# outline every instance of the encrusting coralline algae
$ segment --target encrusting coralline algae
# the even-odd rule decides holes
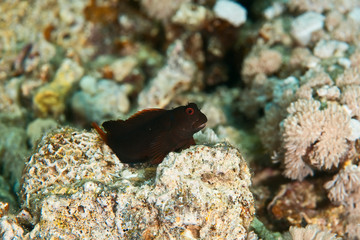
[[[236,239],[246,239],[247,229],[254,215],[254,201],[250,191],[251,177],[248,166],[238,150],[227,143],[222,143],[208,146],[202,145],[194,146],[179,153],[170,153],[156,169],[150,166],[132,167],[122,163],[100,139],[97,134],[90,132],[78,132],[70,128],[63,128],[52,132],[43,139],[25,167],[21,191],[22,207],[30,216],[28,224],[34,224],[34,229],[22,237],[27,239],[56,237],[70,239],[178,239],[204,239],[209,238]]]

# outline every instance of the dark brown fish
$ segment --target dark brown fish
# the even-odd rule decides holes
[[[208,118],[200,111],[195,103],[189,103],[188,105],[175,108],[171,110],[157,109],[147,109],[137,112],[127,120],[105,121],[102,125],[106,133],[95,123],[92,124],[101,137],[114,152],[122,163],[140,163],[149,161],[153,164],[159,164],[169,152],[182,150],[196,144],[192,135],[205,127]]]

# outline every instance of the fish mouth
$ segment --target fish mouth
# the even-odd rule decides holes
[[[193,126],[195,131],[197,132],[198,131],[202,129],[206,126],[206,123],[202,123],[201,125],[197,126]]]

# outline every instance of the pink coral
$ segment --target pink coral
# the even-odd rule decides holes
[[[289,232],[293,240],[332,240],[341,239],[336,237],[336,234],[331,233],[328,229],[323,231],[316,225],[309,225],[304,228],[294,227],[295,226],[290,227]]]
[[[341,203],[347,205],[355,203],[360,201],[359,194],[354,193],[360,189],[360,167],[356,165],[352,164],[348,164],[342,169],[341,169],[339,173],[334,176],[332,180],[328,181],[325,185],[325,188],[329,191],[328,196],[330,200],[336,203]]]
[[[356,86],[348,86],[343,89],[343,92],[340,99],[341,103],[346,104],[346,105],[351,111],[351,115],[359,120],[360,120],[360,86],[358,85],[354,85]]]
[[[354,204],[355,205],[351,207],[348,212],[347,221],[348,223],[346,227],[346,232],[348,239],[359,239],[360,233],[360,203],[358,200],[358,202]],[[358,197],[359,195],[358,199],[360,199],[360,193],[357,193]]]
[[[284,139],[285,159],[285,168],[284,175],[290,178],[302,180],[305,176],[313,174],[313,168],[322,170],[337,167],[349,149],[347,138],[351,133],[350,122],[350,117],[344,108],[336,104],[329,103],[326,109],[321,109],[321,102],[314,100],[298,100],[290,105],[288,109],[289,115],[284,121],[284,131],[283,135]]]
[[[357,67],[353,67],[346,69],[343,74],[340,75],[336,80],[336,85],[340,87],[354,84],[359,85],[360,83],[360,69]]]

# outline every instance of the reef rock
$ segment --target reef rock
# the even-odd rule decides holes
[[[132,166],[122,163],[100,139],[96,134],[88,132],[77,132],[69,128],[65,128],[50,133],[41,142],[38,149],[30,158],[24,171],[21,196],[23,209],[27,209],[33,217],[34,228],[23,236],[32,239],[36,238],[87,239],[215,239],[246,239],[247,229],[254,215],[254,205],[252,193],[248,190],[252,179],[247,164],[237,149],[225,143],[208,146],[202,145],[194,146],[179,153],[170,153],[157,168],[155,174],[155,167],[146,165]]]
[[[80,86],[81,90],[76,92],[73,96],[71,101],[72,107],[72,111],[77,120],[81,120],[89,122],[93,121],[100,122],[106,119],[117,118],[121,118],[130,110],[130,102],[128,96],[132,92],[132,87],[128,84],[119,84],[113,81],[105,79],[97,79],[91,76],[84,76],[80,82]]]
[[[168,105],[171,100],[176,96],[190,89],[194,83],[197,70],[195,63],[191,60],[190,60],[185,51],[184,44],[179,40],[169,46],[167,55],[168,55],[167,61],[163,68],[161,68],[157,74],[144,89],[139,95],[138,99],[138,103],[141,108],[157,107],[162,108]]]

